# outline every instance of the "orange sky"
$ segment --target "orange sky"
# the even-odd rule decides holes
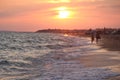
[[[113,27],[120,28],[120,0],[0,0],[0,30],[19,31],[35,31],[41,29],[49,29],[47,28],[53,29],[57,28],[62,29],[81,29],[88,28],[107,27]]]

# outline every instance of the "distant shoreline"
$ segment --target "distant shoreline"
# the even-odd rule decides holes
[[[100,40],[98,45],[102,46],[101,47],[111,51],[120,51],[120,41],[119,43],[120,39],[120,34],[114,34],[116,35],[112,34],[106,34],[108,35],[105,34],[100,35],[102,36],[102,39]],[[90,34],[85,34],[90,31],[84,29],[82,30],[66,30],[62,29],[64,30],[60,29],[45,29],[43,30],[39,30],[35,32],[15,32],[17,33],[51,33],[66,34],[74,36],[85,37],[86,37],[90,38]],[[13,32],[15,31],[0,31],[1,32]]]

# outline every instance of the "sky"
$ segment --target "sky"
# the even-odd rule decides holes
[[[11,31],[34,31],[32,32],[42,29],[81,29],[98,28],[108,27],[113,28],[120,28],[120,0],[0,0],[0,30]]]

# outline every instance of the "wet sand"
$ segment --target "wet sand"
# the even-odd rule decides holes
[[[98,46],[94,45],[89,45],[80,47],[80,49],[82,49],[84,53],[79,52],[79,53],[61,53],[48,55],[46,58],[48,60],[44,60],[46,64],[45,64],[43,69],[45,70],[43,75],[32,80],[54,80],[52,79],[61,80],[120,80],[120,62],[120,52],[115,51],[117,52],[108,51],[103,49]],[[74,48],[70,49],[69,50],[70,51],[71,50]],[[68,50],[64,50],[64,51],[68,51]],[[54,59],[54,62],[50,62],[53,61]],[[52,58],[49,58],[50,57]]]
[[[90,54],[88,55],[84,55],[78,58],[72,59],[73,60],[81,61],[79,62],[83,64],[87,67],[99,67],[108,68],[114,72],[120,73],[120,52],[118,51],[106,51],[102,50],[104,51],[100,50],[98,51],[90,52]],[[120,80],[120,75],[112,77],[111,77],[107,79],[104,80]]]

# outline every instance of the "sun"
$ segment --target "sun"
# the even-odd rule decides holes
[[[68,7],[59,7],[58,10],[58,18],[68,18],[70,15],[70,11],[66,8]]]
[[[70,14],[68,11],[59,11],[59,18],[68,18]]]

